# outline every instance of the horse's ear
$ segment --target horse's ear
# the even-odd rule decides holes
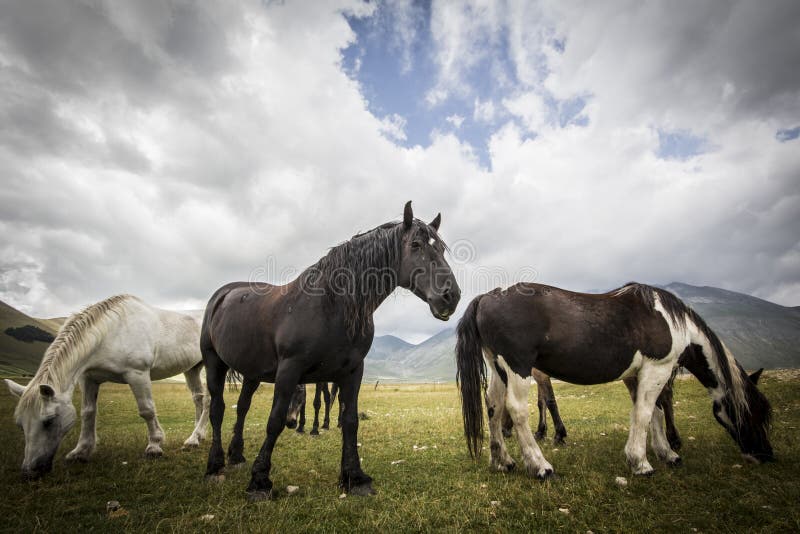
[[[21,397],[25,390],[25,387],[9,379],[5,379],[6,386],[8,387],[9,391],[13,396],[17,397]]]
[[[413,221],[413,211],[411,207],[411,201],[409,201],[405,204],[404,213],[404,221],[403,219],[404,228],[407,230],[411,228]]]
[[[55,392],[52,386],[45,384],[41,384],[39,387],[40,394],[47,399],[51,399],[55,396]]]
[[[442,214],[438,213],[434,220],[429,223],[429,226],[433,227],[437,232],[440,226],[441,220],[441,215]]]
[[[760,369],[753,373],[753,374],[749,375],[750,380],[754,383],[752,384],[757,384],[760,377],[764,369],[765,368],[760,368]]]

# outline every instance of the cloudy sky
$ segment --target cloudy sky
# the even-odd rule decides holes
[[[8,0],[0,10],[0,299],[36,316],[63,315],[115,293],[130,292],[165,308],[201,308],[214,289],[231,280],[285,281],[352,234],[401,217],[404,201],[413,199],[416,216],[428,220],[442,211],[442,235],[454,250],[451,259],[467,299],[493,287],[529,279],[583,291],[608,289],[630,280],[657,283],[680,281],[746,292],[785,305],[800,306],[800,3],[795,0],[663,2],[464,1],[172,2]],[[378,333],[394,333],[416,342],[444,327],[416,297],[398,292],[376,314]]]

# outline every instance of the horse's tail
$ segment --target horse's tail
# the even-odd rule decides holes
[[[470,455],[474,458],[480,457],[482,447],[483,435],[482,395],[486,385],[486,370],[483,355],[482,343],[476,320],[477,308],[483,295],[479,295],[470,303],[459,322],[457,329],[456,359],[457,367],[457,373],[456,378],[461,394],[464,431]]]

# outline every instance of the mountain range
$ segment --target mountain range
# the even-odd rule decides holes
[[[746,369],[769,368],[800,368],[800,307],[785,307],[749,295],[712,287],[700,287],[676,282],[662,287],[676,294],[699,313],[719,336]],[[450,326],[416,346],[392,335],[376,336],[365,362],[364,381],[373,382],[377,380],[413,382],[454,381],[455,375],[455,328]],[[47,334],[55,335],[64,318],[35,319],[0,301],[0,375],[7,376],[31,375],[36,369],[49,343],[37,339],[45,339]],[[31,332],[40,336],[29,339]]]

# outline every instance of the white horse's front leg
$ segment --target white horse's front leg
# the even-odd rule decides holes
[[[198,447],[201,441],[205,439],[209,417],[210,396],[200,377],[201,366],[197,365],[184,373],[187,386],[191,392],[195,407],[195,427],[192,433],[183,444],[185,448]]]
[[[492,371],[486,395],[486,405],[488,414],[490,442],[490,462],[492,467],[500,471],[511,471],[516,464],[506,449],[502,432],[502,425],[503,413],[505,408],[506,386],[498,376],[494,366],[496,359],[492,356],[485,358]]]
[[[635,400],[631,414],[629,437],[625,447],[625,453],[629,464],[634,474],[641,475],[651,475],[655,470],[648,461],[646,455],[646,446],[647,428],[651,421],[656,401],[664,385],[671,375],[672,367],[666,364],[657,362],[647,362],[641,368],[638,375],[638,383]]]
[[[534,438],[528,421],[529,415],[528,397],[530,385],[529,379],[515,374],[508,366],[503,359],[497,358],[501,366],[506,371],[508,381],[506,399],[506,406],[512,419],[517,438],[523,455],[523,460],[527,473],[541,479],[546,479],[553,475],[552,465],[545,459],[538,444]]]
[[[145,372],[128,373],[125,378],[135,396],[138,408],[139,414],[146,422],[148,429],[148,445],[145,450],[145,454],[150,457],[157,457],[163,454],[161,446],[165,439],[164,433],[157,419],[155,405],[152,396],[152,388],[149,374]]]
[[[78,442],[75,448],[66,455],[66,461],[79,461],[84,462],[88,461],[95,449],[96,445],[96,430],[97,398],[100,384],[83,375],[80,379],[80,386],[82,394],[82,402],[81,413],[82,423],[80,435]]]

